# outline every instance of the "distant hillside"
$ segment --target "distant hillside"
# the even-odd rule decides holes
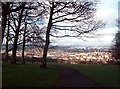
[[[34,46],[30,44],[28,44],[24,47],[27,49],[37,48],[37,46]],[[8,47],[9,49],[13,48],[13,44],[9,44]],[[3,50],[7,47],[6,46],[5,44],[2,44],[2,48]],[[20,45],[19,44],[18,49],[22,49],[22,45]],[[44,47],[42,46],[38,46],[42,48]]]
[[[59,49],[64,51],[67,52],[110,52],[110,47],[108,46],[100,46],[94,47],[96,46],[90,46],[88,47],[86,46],[87,47],[83,46],[74,45],[66,46],[54,46],[50,45],[49,48],[50,49],[52,49],[59,50]],[[38,48],[38,46],[34,46],[29,44],[27,44],[25,48],[27,49]],[[10,49],[14,46],[12,44],[9,44],[9,49]],[[18,49],[22,49],[22,45],[20,45],[19,44]],[[3,44],[2,47],[2,49],[5,49],[5,44]],[[43,48],[43,46],[39,46],[39,48]]]

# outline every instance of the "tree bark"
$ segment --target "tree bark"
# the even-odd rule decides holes
[[[47,28],[46,35],[46,40],[43,52],[43,56],[42,61],[40,67],[45,68],[47,68],[47,54],[50,41],[50,32],[52,25],[52,18],[54,9],[55,5],[54,7],[54,2],[52,2],[52,7],[50,8],[51,12],[50,10],[50,16]]]

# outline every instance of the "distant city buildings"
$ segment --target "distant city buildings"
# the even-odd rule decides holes
[[[106,64],[108,62],[106,61],[112,60],[111,57],[111,53],[109,52],[89,52],[85,53],[79,52],[65,52],[61,50],[56,51],[58,50],[49,50],[48,55],[48,57],[51,59],[55,59],[59,61],[57,62],[64,63],[76,64],[81,63],[96,63],[94,64],[102,63]]]
[[[48,52],[47,56],[49,61],[54,61],[60,63],[78,64],[79,63],[90,63],[99,64],[103,63],[101,64],[106,64],[107,62],[112,60],[111,54],[109,49],[111,48],[108,47],[83,47],[79,48],[58,48],[60,49],[54,48],[50,48],[48,51]],[[35,49],[26,49],[25,52],[25,56],[32,58],[32,57],[41,58],[43,54],[42,51],[43,53],[43,49],[33,48]],[[22,56],[22,50],[18,50],[20,51],[17,51],[17,56]],[[11,52],[10,53],[11,55]]]

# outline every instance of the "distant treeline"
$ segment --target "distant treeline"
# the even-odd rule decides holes
[[[34,45],[28,44],[25,45],[25,49],[39,48],[38,47],[38,46],[32,46]],[[4,50],[6,48],[6,44],[2,44],[2,49]],[[9,44],[8,47],[9,49],[13,48],[13,44]],[[18,48],[19,50],[22,49],[22,45],[19,45]],[[43,46],[39,46],[41,49],[42,47],[43,49]]]

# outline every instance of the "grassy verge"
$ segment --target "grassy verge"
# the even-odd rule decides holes
[[[119,85],[119,68],[117,67],[120,67],[120,66],[114,65],[101,65],[87,64],[76,64],[74,65],[70,64],[66,64],[68,65],[63,65],[69,67],[78,71],[85,75],[90,79],[94,80],[95,81],[101,85],[105,87],[118,87]]]
[[[34,64],[18,64],[16,65],[4,63],[3,64],[2,70],[3,68],[2,74],[3,72],[2,77],[2,81],[3,87],[53,87],[55,84],[57,80],[58,76],[58,72],[57,68],[51,66],[47,69],[43,69],[38,66],[40,65]]]

